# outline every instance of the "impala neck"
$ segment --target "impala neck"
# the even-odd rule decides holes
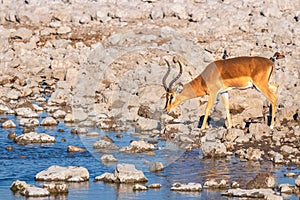
[[[208,90],[204,80],[203,79],[201,75],[199,76],[190,82],[186,84],[183,86],[183,90],[180,94],[182,97],[182,101],[183,101],[194,98],[200,97],[208,94]]]

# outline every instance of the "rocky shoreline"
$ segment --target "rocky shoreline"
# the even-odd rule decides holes
[[[121,148],[108,138],[102,138],[94,144],[94,148],[109,154],[111,150],[129,153],[152,153],[159,150],[156,144],[158,139],[170,141],[187,151],[200,147],[203,156],[209,158],[236,156],[242,161],[258,161],[271,160],[274,164],[293,165],[300,165],[300,75],[298,67],[300,60],[300,44],[299,1],[286,0],[274,3],[254,0],[208,1],[204,0],[186,1],[114,1],[94,1],[84,0],[80,2],[75,0],[59,1],[39,1],[35,0],[19,1],[1,0],[0,5],[0,68],[0,113],[16,115],[23,129],[23,135],[10,134],[9,138],[20,145],[35,143],[55,143],[55,137],[35,132],[38,126],[54,127],[61,122],[72,124],[75,128],[72,133],[96,137],[87,130],[93,126],[103,130],[123,132],[134,126],[137,134],[143,134],[144,140],[132,141],[130,145]],[[198,128],[200,115],[204,114],[206,98],[191,100],[178,107],[170,116],[162,112],[164,103],[162,79],[167,70],[163,58],[172,59],[175,54],[184,60],[184,73],[180,81],[185,82],[190,80],[200,73],[210,62],[222,57],[225,49],[231,57],[246,55],[270,57],[277,51],[286,55],[285,59],[277,61],[271,79],[279,85],[275,130],[271,130],[267,125],[269,109],[269,102],[256,90],[231,91],[229,95],[234,128],[228,130],[224,128],[226,113],[221,101],[217,101],[211,116],[209,128],[203,132]],[[174,191],[181,187],[185,191],[203,190],[198,184],[174,183]],[[299,193],[299,181],[293,186],[272,186],[295,193]],[[8,119],[1,119],[1,128],[8,129],[16,127],[15,123]],[[245,197],[244,191],[236,190],[227,191],[227,196],[234,196],[235,192]],[[178,69],[174,67],[171,71],[171,78],[176,76]],[[48,113],[47,117],[40,118],[42,112]],[[67,151],[85,151],[73,148]],[[253,191],[260,197],[264,195]]]

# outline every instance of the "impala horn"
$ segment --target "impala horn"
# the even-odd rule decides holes
[[[167,92],[171,91],[173,84],[181,77],[183,70],[183,68],[181,62],[177,59],[179,58],[174,57],[173,60],[174,63],[178,63],[180,68],[178,75],[169,83],[169,86],[167,86],[166,81],[167,78],[170,73],[171,68],[169,62],[165,59],[164,59],[168,66],[168,70],[164,77],[163,78],[163,85],[165,89]]]

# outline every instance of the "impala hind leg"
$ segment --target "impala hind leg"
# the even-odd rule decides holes
[[[212,107],[215,101],[217,95],[215,94],[213,95],[212,93],[209,97],[205,111],[205,115],[202,123],[201,129],[205,129],[206,127],[208,117],[210,113]]]
[[[227,129],[233,128],[232,127],[232,123],[230,114],[229,103],[229,99],[228,92],[225,92],[221,94],[222,99],[226,112],[227,119],[228,123]]]
[[[274,127],[275,121],[276,105],[277,101],[276,94],[278,86],[275,84],[270,84],[270,86],[267,84],[263,85],[255,85],[264,95],[270,102],[271,104],[271,119],[270,128],[273,129]]]

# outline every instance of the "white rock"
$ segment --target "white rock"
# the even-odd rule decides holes
[[[121,152],[135,153],[139,153],[143,152],[152,151],[154,150],[154,145],[146,142],[147,141],[141,140],[137,141],[132,141],[130,144],[130,146],[127,146],[120,149]]]
[[[69,113],[67,113],[64,119],[64,122],[70,122],[68,123],[74,122],[74,119],[73,114]]]
[[[50,194],[50,192],[46,189],[33,186],[28,186],[30,187],[26,187],[22,192],[21,190],[21,194],[27,197],[42,197],[49,196]]]
[[[171,190],[176,191],[190,192],[201,191],[202,191],[202,185],[199,183],[190,183],[186,184],[178,183],[174,183],[171,188]]]
[[[11,91],[10,89],[6,95],[6,97],[12,100],[16,100],[20,98],[22,94],[21,93],[21,92],[15,89],[12,89]]]
[[[115,175],[120,183],[132,183],[143,182],[147,182],[148,180],[145,176],[143,172],[139,170],[137,170],[133,164],[118,164],[116,167],[114,175]]]
[[[143,190],[147,190],[149,189],[145,186],[137,183],[137,184],[134,185],[133,188],[134,191]]]
[[[52,117],[46,117],[46,118],[42,120],[41,125],[44,126],[54,126],[58,124],[58,122]]]
[[[108,162],[118,162],[118,160],[112,155],[103,155],[100,160],[102,160],[100,161],[105,163]]]
[[[23,116],[31,114],[33,112],[31,108],[25,107],[21,108],[19,108],[15,109],[16,115],[21,116]]]
[[[67,34],[71,32],[72,30],[70,27],[66,26],[61,26],[63,27],[59,27],[57,31],[58,34]]]
[[[25,133],[21,135],[16,137],[14,140],[17,144],[22,144],[39,143],[55,143],[55,137],[42,133],[31,132],[29,133]]]
[[[2,128],[15,128],[16,126],[16,125],[12,120],[8,120],[6,121],[2,124]]]
[[[39,120],[35,118],[21,118],[19,123],[21,126],[30,127],[38,126],[39,124]]]
[[[300,187],[300,176],[299,174],[295,181],[295,185],[298,187]]]
[[[214,179],[213,179],[206,181],[203,186],[205,188],[225,188],[227,183],[226,180],[223,179],[219,182]]]
[[[257,198],[263,198],[271,194],[273,195],[277,193],[271,189],[242,189],[239,188],[235,189],[230,189],[226,192],[222,194],[225,196],[236,197],[241,197],[246,198],[244,197]]]
[[[64,193],[68,193],[68,184],[64,183],[47,183],[43,185],[43,188],[47,189],[51,194]]]
[[[89,173],[87,169],[83,167],[77,166],[73,166],[63,167],[54,165],[45,170],[40,172],[35,176],[35,180],[40,181],[67,181],[78,182],[87,181],[89,178]]]
[[[105,173],[99,176],[96,176],[94,180],[97,181],[112,182],[112,183],[117,182],[118,182],[117,178],[114,174],[110,173]]]
[[[64,118],[66,116],[66,112],[62,110],[58,110],[54,112],[53,115],[54,118]]]
[[[295,188],[293,188],[295,187],[289,184],[281,184],[277,187],[279,187],[281,193],[286,193],[290,194],[293,193]]]
[[[150,167],[150,171],[153,172],[162,171],[164,168],[164,166],[162,162],[157,162],[153,163]]]

